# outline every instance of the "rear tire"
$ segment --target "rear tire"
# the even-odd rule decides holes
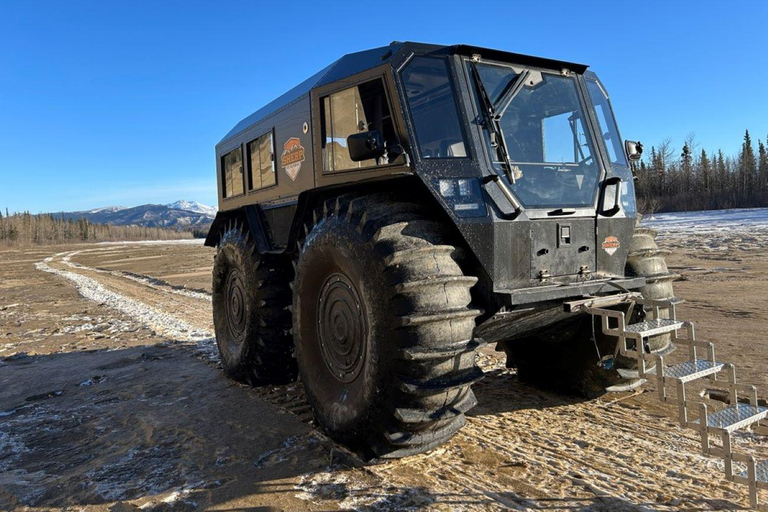
[[[481,378],[483,372],[476,366],[472,334],[479,311],[470,308],[470,289],[478,279],[464,275],[453,257],[456,251],[443,225],[427,216],[422,206],[392,201],[383,195],[354,197],[345,196],[329,201],[317,214],[299,254],[294,289],[294,337],[300,374],[317,422],[335,439],[382,457],[394,458],[424,452],[448,440],[465,424],[464,413],[477,403],[469,385]]]
[[[249,235],[235,226],[230,226],[221,236],[214,262],[212,294],[213,316],[217,343],[223,368],[231,378],[251,385],[272,384],[283,384],[295,380],[297,373],[296,362],[293,356],[293,345],[290,333],[291,319],[289,308],[291,298],[290,285],[292,277],[291,265],[279,257],[259,254]]]

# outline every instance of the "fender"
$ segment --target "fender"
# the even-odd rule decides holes
[[[277,252],[272,241],[263,213],[259,205],[249,205],[235,209],[218,212],[210,228],[204,244],[206,246],[213,247],[217,246],[221,236],[231,223],[242,226],[250,233],[260,254]]]

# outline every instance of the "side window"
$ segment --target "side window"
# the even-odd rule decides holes
[[[463,133],[460,124],[454,92],[449,78],[446,60],[441,58],[425,57],[414,57],[401,74],[422,158],[450,158],[467,156]]]
[[[274,150],[272,132],[268,132],[247,144],[249,184],[249,190],[256,190],[266,188],[276,184],[276,178],[274,156]]]
[[[629,166],[625,156],[623,144],[620,138],[618,130],[608,98],[607,94],[595,80],[589,79],[587,83],[588,88],[602,132],[602,136],[609,154],[612,163],[625,167]]]
[[[351,160],[347,146],[347,137],[353,134],[376,129],[381,133],[386,146],[396,144],[396,136],[389,106],[381,78],[322,97],[321,101],[322,119],[322,147],[324,171],[328,172],[349,170],[387,164],[387,157],[357,162]]]
[[[243,173],[243,167],[242,152],[240,146],[238,148],[224,155],[221,162],[224,197],[227,198],[244,194]]]

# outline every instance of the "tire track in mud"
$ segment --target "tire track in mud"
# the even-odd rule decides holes
[[[57,275],[71,282],[83,297],[118,311],[155,331],[162,336],[174,341],[195,344],[198,352],[210,360],[217,360],[214,344],[215,340],[209,326],[201,325],[199,321],[192,324],[168,313],[168,301],[160,300],[156,297],[147,304],[147,293],[136,289],[140,287],[146,290],[146,286],[136,283],[131,290],[126,279],[121,283],[113,280],[120,279],[80,265],[67,265],[68,259],[81,251],[71,251],[53,255],[34,265],[39,270]]]
[[[91,267],[70,260],[79,254],[114,251],[116,246],[100,248],[58,253],[36,264],[36,269],[58,275],[73,283],[83,297],[110,307],[134,319],[173,342],[189,343],[195,346],[194,353],[210,363],[220,364],[211,315],[211,295],[206,292],[180,288],[155,278],[137,274]],[[308,424],[312,422],[312,414],[300,383],[279,386],[266,386],[255,388],[258,395],[266,401],[294,415],[302,422]]]
[[[393,504],[382,496],[401,488],[410,488],[405,505],[410,503],[474,509],[507,509],[530,510],[560,508],[604,510],[677,510],[681,508],[730,509],[740,507],[746,494],[743,487],[723,481],[721,461],[701,455],[697,434],[679,428],[671,419],[651,415],[636,405],[616,404],[609,406],[602,400],[579,402],[522,386],[497,356],[481,354],[481,365],[489,377],[474,388],[482,404],[467,419],[467,424],[448,444],[426,454],[345,471],[341,474],[349,493],[345,503],[356,509],[378,509],[381,504]],[[70,260],[82,250],[56,254],[35,265],[39,270],[56,274],[72,282],[83,297],[103,304],[137,320],[168,339],[195,346],[195,351],[210,362],[219,362],[210,316],[210,294],[180,289],[151,277],[84,266]],[[310,424],[312,415],[300,384],[257,388],[262,399]],[[296,490],[312,503],[332,503],[323,493],[324,486],[335,485],[338,470],[308,478],[297,485]],[[364,483],[379,482],[373,486]]]

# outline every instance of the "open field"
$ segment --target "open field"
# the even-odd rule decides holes
[[[746,507],[746,489],[722,480],[722,463],[700,454],[697,433],[677,427],[673,407],[656,403],[654,393],[608,395],[587,402],[523,386],[491,347],[478,356],[487,376],[474,388],[480,404],[470,413],[467,425],[450,443],[425,455],[365,466],[314,428],[299,384],[251,389],[227,380],[218,366],[210,312],[210,270],[214,252],[197,242],[88,244],[0,251],[0,510],[166,510],[547,510],[738,510]],[[768,398],[765,297],[768,278],[768,221],[720,225],[711,216],[665,227],[663,215],[649,222],[664,230],[659,242],[676,252],[667,259],[672,269],[683,276],[675,291],[689,302],[679,307],[679,317],[696,322],[699,339],[715,342],[720,359],[736,363],[741,380],[757,384],[762,398]],[[768,440],[742,435],[736,443],[752,446],[757,455],[768,456]]]

